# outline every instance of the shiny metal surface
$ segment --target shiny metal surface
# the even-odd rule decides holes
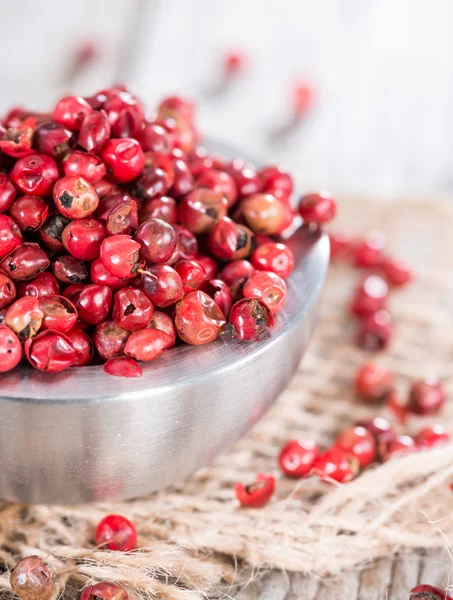
[[[142,378],[126,379],[109,376],[98,366],[80,368],[54,375],[45,374],[25,368],[0,377],[0,493],[3,498],[23,502],[72,503],[133,497],[156,490],[185,477],[201,466],[209,464],[218,453],[228,450],[265,412],[288,382],[306,349],[315,324],[316,310],[328,263],[329,246],[327,236],[300,230],[288,243],[296,255],[296,267],[288,282],[288,300],[285,309],[277,315],[275,327],[266,338],[256,343],[240,343],[225,336],[213,343],[200,347],[181,346],[172,349],[155,363],[144,365]]]

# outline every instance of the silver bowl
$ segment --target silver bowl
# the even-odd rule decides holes
[[[53,375],[41,373],[25,367],[0,376],[0,493],[4,499],[29,503],[73,503],[130,498],[151,492],[186,477],[195,470],[210,463],[216,455],[227,450],[266,412],[290,379],[306,349],[315,325],[316,311],[328,264],[329,248],[327,235],[300,229],[287,243],[296,255],[295,269],[288,281],[288,299],[284,310],[276,316],[276,325],[264,339],[255,343],[242,343],[225,337],[203,347],[177,346],[154,363],[144,365],[142,378],[128,379],[108,376],[100,366],[84,367]],[[217,145],[213,148],[229,159],[231,151]]]

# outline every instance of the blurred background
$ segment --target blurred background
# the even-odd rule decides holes
[[[200,103],[198,120],[202,133],[231,143],[245,152],[285,166],[292,170],[300,184],[308,188],[327,187],[335,192],[380,195],[440,195],[453,192],[453,2],[449,0],[141,0],[80,0],[70,3],[53,0],[0,0],[2,31],[0,54],[1,84],[0,111],[21,103],[29,108],[48,109],[63,92],[87,94],[114,82],[130,82],[150,107],[163,95],[176,92],[189,95]],[[307,96],[295,115],[295,96],[298,86]],[[227,61],[239,54],[239,66]],[[229,64],[233,71],[227,78],[225,71]]]

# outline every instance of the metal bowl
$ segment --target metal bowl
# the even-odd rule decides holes
[[[84,367],[53,375],[22,368],[0,377],[0,493],[4,499],[30,503],[75,503],[109,499],[124,499],[154,491],[187,476],[198,468],[210,463],[216,455],[227,450],[261,417],[283,389],[294,372],[308,345],[315,323],[317,305],[328,265],[329,247],[327,236],[300,229],[288,242],[296,257],[295,269],[288,281],[288,299],[285,309],[277,315],[276,325],[265,339],[255,343],[242,343],[225,337],[203,347],[178,346],[172,349],[157,361],[144,366],[142,378],[127,379],[108,376],[100,366]],[[222,155],[232,154],[221,147]]]

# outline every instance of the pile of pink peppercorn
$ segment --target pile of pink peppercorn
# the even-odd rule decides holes
[[[71,367],[101,362],[110,375],[139,376],[142,371],[137,361],[153,362],[176,343],[199,345],[214,341],[227,326],[237,340],[256,341],[274,322],[274,315],[285,305],[286,281],[293,267],[295,257],[278,236],[293,223],[297,211],[305,223],[319,225],[335,217],[335,201],[327,194],[309,194],[300,199],[298,211],[292,209],[293,180],[288,173],[272,165],[259,170],[240,159],[227,162],[206,152],[194,124],[194,104],[178,96],[165,98],[152,115],[145,114],[143,103],[125,87],[112,87],[87,98],[70,96],[61,99],[47,115],[14,108],[0,123],[0,371],[10,371],[22,361],[43,372],[58,372]]]

